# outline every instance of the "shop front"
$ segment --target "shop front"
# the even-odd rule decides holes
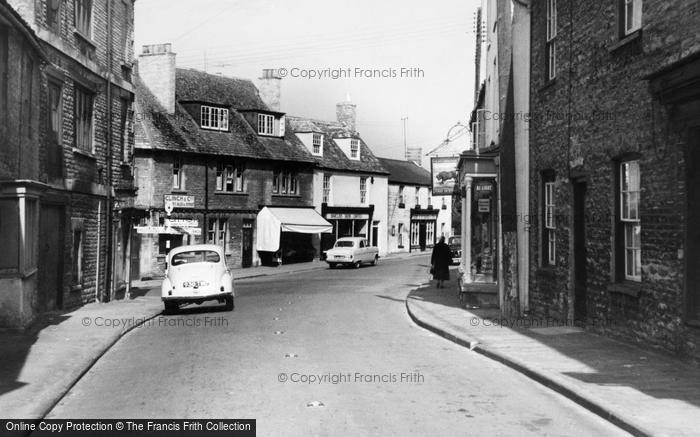
[[[344,237],[361,237],[367,239],[371,246],[378,246],[378,231],[379,223],[372,221],[374,210],[374,206],[364,207],[329,207],[324,205],[322,209],[322,215],[332,226],[332,231],[327,234],[323,234],[321,240],[321,248],[322,260],[324,252],[333,247],[337,239]]]
[[[436,225],[438,217],[438,211],[431,209],[411,209],[410,236],[410,251],[425,251],[435,245]]]
[[[312,236],[330,234],[333,230],[333,226],[321,216],[312,208],[272,207],[265,207],[257,214],[256,227],[257,238],[256,249],[263,265],[279,265],[294,262],[305,262],[312,261],[317,255],[312,243]]]

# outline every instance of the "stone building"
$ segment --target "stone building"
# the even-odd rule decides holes
[[[388,173],[356,130],[356,105],[347,100],[337,104],[337,122],[288,116],[291,129],[315,160],[313,188],[313,203],[316,209],[333,227],[332,232],[323,234],[314,244],[319,250],[321,254],[330,249],[339,237],[357,236],[366,238],[371,245],[378,247],[380,256],[387,254],[387,227]]]
[[[587,326],[597,331],[665,349],[698,359],[700,334],[700,232],[700,185],[698,167],[700,156],[700,11],[696,1],[682,0],[674,2],[636,0],[590,4],[571,1],[543,0],[532,2],[530,189],[530,309],[541,315],[588,322]]]
[[[9,325],[26,325],[39,311],[72,308],[91,301],[106,301],[116,297],[129,284],[129,236],[132,224],[133,187],[131,165],[133,138],[131,127],[133,92],[131,77],[133,26],[133,1],[82,0],[64,1],[34,0],[9,0],[10,4],[34,32],[46,57],[46,64],[22,67],[40,72],[23,105],[23,110],[30,111],[32,99],[38,99],[38,106],[33,113],[38,121],[26,138],[36,149],[25,147],[15,156],[24,160],[25,176],[38,182],[28,198],[36,198],[35,211],[26,210],[24,214],[35,214],[39,221],[36,272],[39,301],[31,312],[18,319],[10,321]],[[13,88],[27,88],[31,84],[13,75],[8,75]],[[24,283],[33,276],[31,270],[23,272]],[[10,120],[6,127],[12,129],[16,120]]]
[[[430,250],[442,235],[446,238],[451,237],[451,196],[433,196],[431,173],[413,162],[384,158],[379,158],[382,165],[389,173],[388,182],[388,211],[387,215],[388,223],[388,252],[392,253],[422,251]]]
[[[140,255],[138,277],[160,276],[163,272],[165,254],[175,246],[205,242],[223,245],[230,268],[244,268],[272,262],[308,261],[320,255],[312,246],[312,234],[320,232],[314,226],[320,218],[313,209],[313,181],[315,160],[290,129],[285,114],[265,102],[276,79],[270,76],[260,92],[250,80],[211,75],[201,71],[176,68],[176,57],[169,44],[144,46],[138,62],[137,85],[138,102],[136,156],[138,195],[135,205],[145,214],[133,243]],[[278,236],[275,242],[261,236],[262,229],[268,222],[293,216],[298,222],[294,233],[287,228],[274,230]]]

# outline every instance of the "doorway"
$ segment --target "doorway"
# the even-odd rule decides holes
[[[252,220],[244,220],[242,226],[242,267],[247,268],[252,267],[253,253],[252,247],[253,245],[253,225]]]
[[[64,226],[65,218],[63,206],[53,205],[43,205],[41,209],[40,223],[39,258],[39,301],[40,311],[49,311],[62,308],[63,304],[63,272],[64,266],[63,261],[65,257],[64,250]]]
[[[426,249],[426,223],[425,221],[421,221],[420,223],[419,221],[419,241],[420,251],[425,251]]]
[[[584,321],[587,316],[587,283],[586,260],[587,256],[586,245],[585,216],[585,202],[586,186],[585,182],[574,181],[573,186],[573,254],[574,260],[573,264],[574,272],[574,317],[575,321]]]

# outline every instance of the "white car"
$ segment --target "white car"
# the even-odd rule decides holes
[[[344,237],[337,240],[333,248],[326,251],[326,261],[331,269],[339,265],[352,266],[358,268],[364,263],[375,265],[379,262],[378,248],[370,246],[366,240],[360,237]]]
[[[170,250],[166,258],[166,265],[165,278],[161,287],[161,297],[165,307],[165,313],[169,314],[177,311],[181,304],[190,303],[200,304],[205,301],[214,300],[225,304],[228,311],[234,310],[234,295],[233,278],[225,263],[225,256],[223,250],[220,246],[207,244],[182,246]]]

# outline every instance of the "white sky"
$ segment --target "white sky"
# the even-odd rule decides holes
[[[137,0],[136,5],[135,48],[138,56],[142,45],[171,42],[176,53],[178,66],[205,69],[209,72],[251,79],[256,83],[263,68],[310,69],[393,69],[400,75],[402,67],[423,69],[424,76],[416,78],[333,78],[314,79],[287,77],[282,80],[282,111],[292,115],[335,120],[335,105],[349,95],[357,106],[358,130],[377,156],[403,159],[403,117],[407,117],[407,147],[422,147],[425,154],[443,142],[449,129],[460,120],[464,125],[473,106],[474,82],[474,13],[481,0],[361,0],[340,2],[336,0]]]

